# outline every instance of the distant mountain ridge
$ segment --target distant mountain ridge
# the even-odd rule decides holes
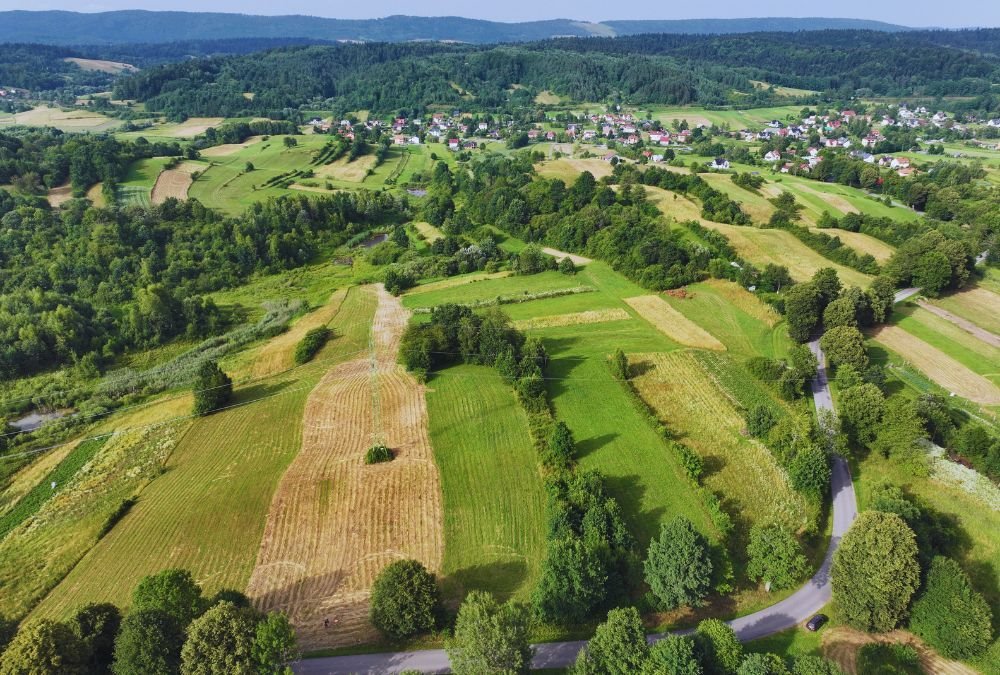
[[[856,29],[892,32],[911,30],[904,26],[871,20],[831,18],[779,18],[660,20],[616,20],[594,23],[564,19],[509,23],[454,17],[418,17],[397,15],[378,19],[356,20],[336,19],[297,15],[271,16],[219,13],[161,12],[130,10],[95,13],[14,10],[0,13],[0,43],[34,43],[62,45],[156,43],[178,41],[253,38],[293,38],[398,42],[420,40],[454,41],[478,44],[535,41],[555,37],[603,37],[649,33],[695,34]]]

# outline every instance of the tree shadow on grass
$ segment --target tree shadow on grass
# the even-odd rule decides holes
[[[287,388],[294,383],[291,379],[276,382],[259,383],[248,387],[236,389],[229,405],[236,405],[248,403],[258,399],[273,395]]]
[[[457,607],[470,591],[479,590],[491,592],[501,600],[505,600],[519,591],[527,580],[528,568],[523,559],[506,559],[474,565],[457,570],[445,576],[442,581],[443,593],[446,602]]]
[[[659,521],[665,512],[665,508],[659,507],[643,511],[642,502],[646,489],[641,483],[638,475],[627,476],[605,476],[604,480],[609,495],[615,498],[622,510],[626,523],[638,542],[640,547],[645,547],[650,539],[659,533]]]
[[[579,460],[597,451],[601,448],[615,440],[620,435],[617,433],[610,433],[589,438],[581,441],[577,441],[576,446],[576,458]]]

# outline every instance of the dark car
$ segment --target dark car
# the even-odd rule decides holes
[[[806,624],[806,628],[810,631],[817,631],[829,620],[827,616],[821,613],[813,616]]]

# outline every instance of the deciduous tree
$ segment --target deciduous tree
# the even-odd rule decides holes
[[[372,587],[370,616],[373,625],[386,635],[394,639],[400,639],[434,629],[440,600],[439,591],[435,578],[418,560],[399,560],[389,564],[380,572]]]
[[[710,587],[712,567],[707,540],[694,527],[690,521],[682,517],[677,517],[662,526],[659,537],[651,541],[644,565],[645,579],[653,594],[665,609],[672,609],[682,605],[699,606]]]
[[[458,613],[453,637],[445,642],[453,673],[457,675],[481,675],[487,673],[528,673],[533,652],[528,640],[530,626],[529,611],[524,606],[510,602],[500,605],[490,593],[475,590],[467,596]]]

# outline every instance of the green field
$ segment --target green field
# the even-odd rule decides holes
[[[506,278],[472,282],[443,289],[422,291],[419,286],[407,293],[403,299],[404,306],[411,309],[429,307],[445,303],[472,303],[493,300],[500,296],[509,297],[558,290],[564,290],[588,285],[582,275],[564,275],[554,270],[539,274],[526,276],[511,276]]]
[[[653,113],[653,119],[662,122],[666,127],[674,120],[687,120],[692,128],[700,124],[723,126],[728,125],[731,129],[758,128],[770,121],[776,119],[783,121],[799,120],[802,106],[781,106],[765,108],[750,108],[743,110],[708,110],[695,106],[654,106],[642,107],[642,111],[649,111]]]
[[[446,597],[457,604],[469,590],[488,590],[500,596],[526,599],[535,585],[545,549],[546,503],[536,453],[528,428],[527,418],[510,387],[491,369],[483,366],[462,365],[449,368],[431,379],[426,397],[430,422],[430,435],[444,496],[445,553],[443,567]]]
[[[150,195],[158,176],[170,159],[166,157],[156,157],[158,158],[142,159],[131,164],[124,180],[118,185],[118,199],[121,204],[126,205],[136,204],[146,206],[150,205]]]
[[[169,567],[189,568],[208,594],[225,587],[243,590],[253,569],[274,487],[301,446],[301,419],[306,398],[326,370],[366,346],[374,304],[372,295],[352,291],[332,324],[339,337],[331,341],[309,366],[235,390],[235,403],[251,403],[197,419],[170,455],[163,474],[155,478],[139,495],[138,503],[110,533],[98,542],[36,609],[35,616],[64,617],[86,602],[109,601],[127,608],[130,590],[144,576]]]

